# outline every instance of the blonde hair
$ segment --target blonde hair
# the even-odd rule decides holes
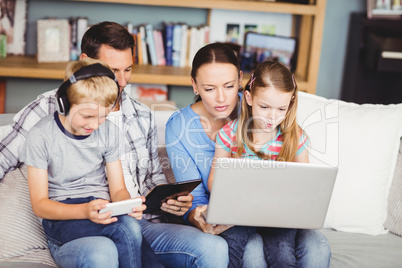
[[[245,90],[249,90],[252,98],[260,91],[270,88],[274,88],[287,93],[292,93],[292,97],[284,119],[280,125],[281,135],[283,141],[283,145],[277,157],[276,161],[293,161],[298,149],[300,136],[303,131],[298,125],[296,120],[297,104],[298,106],[297,85],[294,76],[285,66],[277,62],[266,61],[258,65],[247,84]],[[255,127],[252,118],[252,109],[248,104],[244,94],[241,105],[241,111],[238,124],[236,142],[237,148],[236,157],[241,157],[244,150],[244,144],[259,157],[263,159],[271,159],[272,157],[254,149],[253,142],[253,134],[251,130]]]
[[[118,98],[119,90],[117,85],[115,81],[107,76],[95,76],[80,80],[70,85],[67,91],[67,97],[70,105],[77,104],[84,98],[88,99],[105,107],[107,107],[115,103],[116,99]],[[103,61],[97,60],[88,57],[78,61],[70,62],[66,69],[65,76],[65,80],[69,79],[72,74],[82,68],[82,67],[99,63],[106,67],[110,69],[110,67],[105,63]]]

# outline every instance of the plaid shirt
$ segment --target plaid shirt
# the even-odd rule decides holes
[[[125,137],[125,152],[131,154],[132,161],[129,164],[129,169],[135,184],[137,184],[140,194],[144,196],[156,185],[167,183],[158,158],[158,139],[154,115],[147,106],[129,98],[123,90],[120,109],[121,108],[123,116],[123,133]],[[19,160],[23,146],[29,131],[40,119],[55,112],[55,97],[56,90],[52,90],[38,96],[37,99],[29,104],[18,113],[14,118],[14,123],[6,128],[0,135],[0,178],[4,177],[5,173],[12,171],[22,163]]]

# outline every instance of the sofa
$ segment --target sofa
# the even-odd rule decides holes
[[[310,162],[328,165],[338,166],[339,170],[324,226],[321,230],[329,240],[332,252],[330,267],[340,268],[349,267],[402,267],[402,104],[394,105],[359,105],[336,100],[332,100],[301,92],[299,92],[298,122],[306,132],[310,140],[309,150]],[[56,267],[48,249],[41,225],[33,213],[30,204],[27,182],[27,167],[23,165],[13,171],[7,173],[0,183],[0,267]],[[160,158],[165,174],[170,182],[174,180],[164,146],[164,135],[165,123],[173,111],[155,111],[155,117],[158,128]],[[13,114],[2,114],[0,118],[0,138],[12,119]],[[252,267],[252,261],[247,263],[247,267]]]

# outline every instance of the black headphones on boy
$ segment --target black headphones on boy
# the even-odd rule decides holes
[[[73,84],[80,80],[87,79],[93,77],[102,76],[106,76],[110,78],[116,82],[118,92],[118,96],[116,100],[116,104],[119,98],[120,94],[119,86],[114,74],[110,69],[106,67],[99,63],[95,63],[97,64],[88,65],[81,68],[72,74],[69,79],[63,82],[61,86],[58,89],[56,93],[56,108],[59,114],[64,115],[64,116],[68,114],[70,109],[70,104],[68,100],[67,93],[68,88]]]

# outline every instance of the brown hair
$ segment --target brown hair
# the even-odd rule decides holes
[[[99,50],[102,45],[106,45],[111,47],[117,50],[125,50],[129,48],[131,49],[132,53],[135,45],[135,42],[133,37],[128,31],[125,27],[117,23],[108,21],[104,21],[94,25],[86,31],[82,39],[81,48],[81,52],[87,54],[87,56],[96,59],[98,58]]]
[[[95,76],[85,79],[79,80],[71,85],[67,91],[67,97],[70,105],[77,104],[84,99],[88,99],[92,102],[100,104],[105,107],[107,107],[115,103],[115,102],[118,97],[118,88],[116,82],[112,79],[106,76]],[[110,67],[104,62],[87,57],[78,61],[70,62],[67,66],[65,74],[65,80],[69,79],[72,74],[82,68],[82,67],[94,64],[99,63],[108,68]]]
[[[259,64],[248,82],[245,90],[249,90],[252,98],[260,91],[271,87],[288,93],[292,93],[292,98],[285,116],[285,118],[280,125],[281,133],[283,144],[276,161],[293,161],[298,149],[300,135],[303,131],[298,125],[296,120],[297,104],[298,106],[297,85],[294,76],[285,66],[278,62],[266,61]],[[261,152],[254,149],[253,142],[253,133],[250,131],[254,126],[252,118],[252,108],[248,104],[244,95],[241,106],[241,112],[239,118],[236,143],[238,148],[237,153],[237,157],[241,157],[244,149],[244,144],[258,156],[263,159],[270,159],[271,155],[266,155]]]
[[[192,64],[191,76],[195,82],[196,80],[197,72],[202,65],[212,63],[226,63],[233,64],[237,68],[240,78],[240,67],[238,59],[234,51],[228,46],[222,43],[212,43],[205,46],[198,50],[194,57]],[[197,95],[195,101],[196,102],[200,101],[201,99],[200,95]]]

